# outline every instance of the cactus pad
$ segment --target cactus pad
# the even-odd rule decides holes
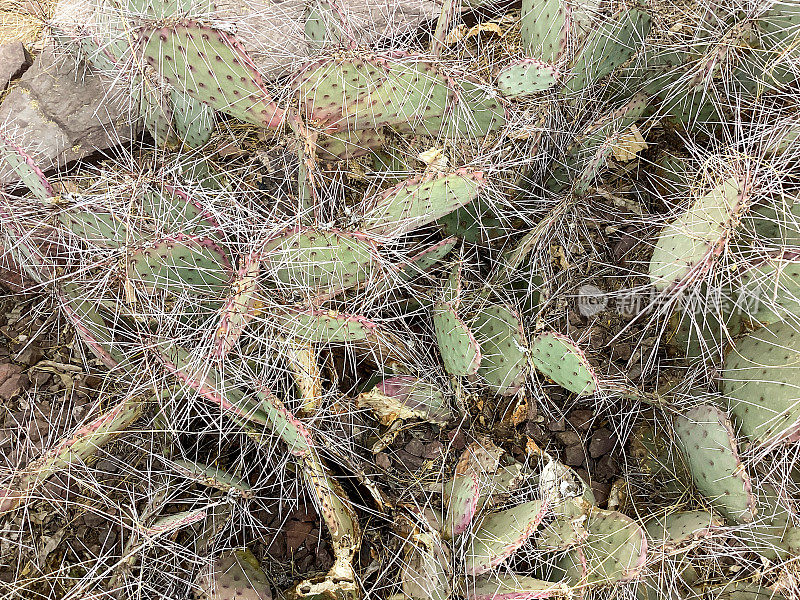
[[[683,450],[686,461],[697,489],[714,505],[720,508],[731,519],[737,522],[750,522],[754,519],[755,502],[749,477],[739,458],[736,441],[732,426],[725,413],[713,405],[702,405],[689,410],[683,415],[677,415],[674,421],[675,431]]]
[[[218,298],[224,291],[231,278],[230,263],[224,251],[214,242],[208,238],[192,238],[178,234],[173,238],[159,240],[152,245],[136,250],[127,259],[127,275],[131,281],[142,286],[149,293],[160,291],[176,294],[186,291]]]
[[[476,374],[482,361],[481,349],[472,332],[448,303],[437,303],[433,312],[433,322],[439,351],[446,371],[452,375],[468,376]]]
[[[800,256],[794,251],[784,251],[775,254],[767,260],[744,271],[741,275],[740,297],[744,297],[747,303],[743,306],[747,311],[747,315],[750,319],[766,324],[770,324],[785,320],[791,320],[792,315],[800,315]]]
[[[647,542],[643,529],[635,521],[619,512],[590,507],[585,526],[589,534],[581,548],[585,557],[586,573],[586,581],[591,584],[604,584],[628,581],[637,578],[646,564]]]
[[[199,148],[206,144],[213,134],[215,123],[213,110],[207,105],[192,97],[177,90],[173,90],[171,94],[171,102],[173,107],[172,116],[176,134],[184,144],[192,148]]]
[[[675,548],[708,535],[715,529],[724,525],[724,521],[720,518],[705,510],[696,510],[683,512],[675,512],[652,518],[645,523],[645,529],[650,540],[664,550]]]
[[[42,171],[31,156],[25,150],[0,133],[0,160],[10,166],[19,178],[23,185],[29,189],[37,198],[46,202],[55,196],[55,192]]]
[[[220,317],[220,322],[214,335],[215,343],[212,355],[218,358],[225,356],[233,347],[249,321],[255,316],[256,294],[258,287],[258,277],[260,269],[260,256],[255,253],[251,253],[243,258],[235,280],[232,285],[232,293],[221,310]]]
[[[595,393],[599,386],[597,375],[582,350],[566,336],[553,332],[549,332],[538,335],[531,344],[531,358],[534,365],[537,369],[561,386],[576,394],[583,395],[589,395]]]
[[[524,49],[527,55],[541,60],[547,63],[556,63],[566,50],[570,27],[570,6],[565,0],[524,0],[522,4],[521,21],[521,35]]]
[[[527,347],[528,343],[521,320],[516,311],[505,305],[487,305],[479,312],[471,326],[479,343],[482,357],[478,373],[494,392],[501,395],[512,395],[517,393],[523,385],[528,373]]]
[[[208,567],[202,571],[198,579],[198,584],[201,590],[200,599],[205,600],[271,600],[272,596],[269,582],[256,557],[248,550],[238,550],[219,557]]]
[[[333,46],[340,46],[349,47],[353,39],[353,34],[347,16],[339,5],[337,0],[315,0],[307,5],[305,15],[305,35],[310,48],[319,50]]]
[[[732,177],[698,200],[685,212],[662,230],[651,259],[649,272],[652,283],[660,291],[683,285],[710,271],[717,257],[722,254],[728,242],[731,231],[738,223],[743,207],[746,192],[744,180]]]
[[[378,416],[381,423],[387,425],[398,419],[404,420],[418,418],[434,423],[444,425],[448,423],[452,417],[452,413],[445,397],[439,386],[410,375],[400,375],[385,379],[368,392],[360,394],[357,400],[357,405],[370,407]]]
[[[263,267],[282,283],[300,290],[314,290],[323,295],[332,295],[356,286],[365,280],[378,260],[377,244],[365,234],[331,230],[326,231],[312,228],[291,228],[278,234],[264,244],[261,253]]]
[[[467,584],[463,595],[467,600],[532,600],[556,598],[570,598],[570,591],[567,586],[537,579],[528,576],[512,575],[490,575],[490,576],[472,581]]]
[[[140,202],[140,209],[143,215],[153,221],[166,232],[177,231],[187,236],[212,236],[222,241],[225,237],[225,233],[213,215],[208,212],[203,206],[182,189],[168,185],[163,185],[159,190],[148,190],[143,193]]]
[[[546,513],[546,504],[539,500],[524,503],[509,509],[488,515],[477,525],[466,551],[465,570],[468,575],[478,575],[484,573],[500,564],[510,556],[536,531]]]
[[[94,210],[67,210],[58,214],[58,221],[82,240],[103,248],[119,248],[129,243],[141,243],[142,235],[130,229],[123,223],[117,220],[113,214]]]
[[[373,235],[392,238],[396,238],[430,223],[474,201],[485,182],[482,172],[460,169],[452,173],[428,181],[415,177],[389,189],[373,199],[365,201],[361,218],[363,230]]]
[[[421,533],[415,535],[414,543],[407,543],[407,558],[404,562],[401,575],[403,593],[414,600],[448,600],[452,592],[451,586],[452,576],[450,565],[450,553],[447,548],[435,534]]]
[[[603,78],[625,62],[644,45],[644,40],[650,31],[651,19],[647,13],[632,7],[602,24],[591,32],[583,47],[574,59],[571,70],[574,74],[566,83],[566,88],[574,92],[579,91]]]
[[[326,162],[351,159],[369,154],[371,150],[379,148],[385,144],[386,138],[382,131],[371,129],[354,130],[319,136],[316,146],[318,160]]]
[[[507,97],[513,98],[547,90],[555,86],[559,78],[559,72],[554,66],[534,59],[524,59],[503,68],[497,75],[497,86],[500,92]]]
[[[175,25],[143,32],[140,40],[146,62],[158,71],[176,90],[243,121],[262,127],[275,128],[281,125],[284,116],[283,112],[270,97],[254,64],[235,39],[224,32],[192,21],[186,21]]]
[[[244,498],[251,498],[253,494],[251,486],[244,480],[230,473],[219,467],[215,467],[181,459],[177,459],[172,462],[172,465],[178,473],[197,481],[207,486],[226,492],[233,490],[238,491],[239,495]]]
[[[402,280],[409,281],[427,272],[440,262],[451,252],[458,242],[456,238],[450,237],[428,247],[410,257],[407,262],[400,267],[399,275]]]
[[[792,323],[775,323],[754,332],[737,342],[736,347],[730,351],[725,360],[720,389],[726,397],[729,407],[744,435],[757,445],[792,442],[800,440],[800,382],[798,378],[800,359],[800,334]]]

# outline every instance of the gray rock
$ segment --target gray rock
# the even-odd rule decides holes
[[[32,58],[21,41],[5,43],[0,45],[0,91],[5,90],[11,80],[21,75],[32,64]]]
[[[57,56],[50,50],[45,50],[10,91],[0,108],[0,122],[3,133],[25,149],[43,170],[47,171],[131,139],[135,131],[130,122],[127,103],[110,95],[110,83],[98,75],[87,71],[68,56]],[[8,167],[0,166],[0,185],[16,181],[16,177]]]

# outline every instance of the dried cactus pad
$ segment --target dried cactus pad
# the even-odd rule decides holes
[[[379,259],[376,248],[377,244],[366,234],[311,228],[291,228],[278,234],[264,244],[262,251],[263,266],[281,282],[300,291],[313,290],[325,294],[333,294],[358,285],[366,279]]]
[[[201,592],[198,598],[204,600],[273,600],[269,582],[256,557],[248,550],[238,550],[219,557],[207,568],[200,574],[198,582]]]
[[[531,344],[531,358],[536,369],[569,391],[581,395],[589,395],[595,393],[599,386],[597,375],[582,350],[566,336],[553,332],[549,332],[538,335]]]
[[[472,332],[449,304],[442,302],[436,304],[433,311],[433,321],[437,343],[441,355],[445,370],[452,375],[467,376],[476,374],[482,359],[481,349]]]
[[[651,21],[650,17],[646,12],[633,8],[624,11],[592,30],[583,47],[574,59],[571,70],[574,74],[566,83],[567,90],[578,91],[606,76],[624,63],[644,44],[644,40],[650,31]]]
[[[406,545],[409,550],[407,559],[404,561],[401,574],[402,588],[405,595],[415,600],[448,600],[452,592],[451,584],[452,576],[450,565],[450,554],[447,548],[437,536],[423,533],[415,536],[415,543]]]
[[[466,549],[465,570],[468,575],[478,575],[486,572],[500,564],[515,552],[536,530],[546,513],[547,504],[537,499],[506,510],[487,515],[477,526]]]
[[[657,545],[663,548],[673,548],[709,535],[714,529],[724,525],[724,520],[705,510],[694,510],[696,511],[675,512],[651,518],[645,524],[645,529],[649,539]]]
[[[519,314],[510,307],[502,305],[490,305],[482,308],[476,317],[472,326],[476,338],[480,343],[482,358],[478,373],[493,391],[501,395],[513,395],[521,389],[528,374],[527,348],[528,343]]]
[[[134,284],[141,284],[149,294],[159,290],[175,294],[185,291],[215,297],[222,296],[231,278],[230,263],[224,251],[211,239],[199,237],[192,238],[179,234],[172,238],[164,239],[137,250],[130,255],[127,262],[127,275]]]
[[[547,63],[555,63],[562,55],[566,48],[570,26],[570,7],[566,0],[524,0],[522,4],[521,21],[521,35],[526,54],[539,59]]]
[[[231,350],[249,322],[255,316],[257,303],[256,294],[258,287],[258,277],[260,270],[260,258],[257,253],[250,253],[242,258],[236,277],[231,286],[231,293],[221,310],[219,324],[214,334],[214,348],[211,355],[218,358],[225,356]]]
[[[430,223],[473,201],[486,183],[482,172],[468,169],[460,169],[452,173],[440,176],[432,180],[428,180],[416,177],[391,188],[372,199],[365,200],[361,218],[363,231],[372,235],[392,238],[396,238]]]
[[[736,441],[732,426],[726,414],[714,405],[701,405],[675,417],[674,428],[696,487],[713,505],[718,507],[731,519],[737,522],[749,522],[753,520],[755,511],[755,502],[749,478],[739,458]]]
[[[282,124],[284,113],[275,103],[264,86],[255,65],[234,38],[219,30],[189,20],[174,25],[153,30],[145,30],[140,39],[143,55],[147,63],[161,73],[165,80],[176,89],[214,108],[241,120],[261,127],[276,128]]]
[[[650,262],[649,273],[653,285],[660,291],[683,285],[710,271],[717,257],[724,251],[732,229],[739,221],[745,199],[745,186],[742,179],[730,178],[696,201],[690,208],[662,230]]]
[[[777,442],[793,442],[800,439],[800,345],[800,334],[791,323],[776,323],[753,332],[739,341],[725,359],[720,389],[727,399],[729,408],[740,426],[743,434],[756,444],[765,445]]]
[[[453,416],[446,398],[440,387],[432,383],[410,375],[400,375],[385,379],[368,392],[360,394],[356,401],[358,406],[366,406],[372,409],[378,416],[381,423],[387,425],[398,419],[404,420],[414,418],[420,418],[430,422],[445,425]]]
[[[18,177],[22,184],[26,187],[40,200],[47,201],[55,196],[55,192],[42,171],[31,156],[19,146],[4,135],[0,134],[0,162],[8,164]]]
[[[463,595],[469,600],[532,600],[556,598],[571,598],[570,590],[567,586],[537,579],[528,576],[512,575],[491,575],[487,577],[468,582]]]
[[[547,90],[556,85],[559,78],[559,72],[555,66],[533,59],[524,59],[518,62],[513,63],[503,68],[496,76],[498,90],[507,97],[513,98]]]

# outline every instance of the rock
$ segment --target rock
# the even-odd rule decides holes
[[[591,427],[594,416],[594,411],[586,409],[578,409],[571,412],[568,418],[569,423],[576,429],[580,431],[588,431]]]
[[[438,459],[442,456],[444,452],[444,446],[440,441],[436,440],[431,442],[425,446],[425,451],[423,457],[427,459],[434,460]]]
[[[0,364],[0,400],[10,400],[20,393],[29,384],[27,376],[23,372],[20,366],[10,363]]]
[[[562,416],[562,418],[555,420],[547,421],[546,425],[549,430],[553,432],[560,432],[565,430],[565,420]]]
[[[377,466],[384,470],[388,470],[391,466],[391,462],[388,456],[385,452],[378,452],[375,456],[375,461]]]
[[[110,94],[111,84],[99,75],[79,68],[74,59],[62,54],[56,55],[51,47],[41,54],[9,93],[0,107],[0,120],[4,134],[27,151],[42,170],[50,170],[132,138],[135,132],[128,115],[128,103],[118,94]],[[17,178],[8,166],[0,166],[0,184],[16,182]]]
[[[580,445],[575,445],[566,447],[564,454],[564,464],[575,467],[581,466],[584,462],[586,458],[584,446]]]
[[[593,472],[596,477],[601,480],[612,480],[618,473],[617,461],[611,455],[606,454],[597,460],[595,468]]]
[[[466,446],[466,437],[461,429],[455,429],[448,432],[448,438],[451,449],[455,451],[459,451],[463,450]]]
[[[408,453],[418,457],[423,457],[426,453],[425,446],[421,441],[413,438],[410,442],[405,445],[405,449]]]
[[[616,446],[616,440],[611,431],[606,428],[600,428],[593,433],[589,446],[589,453],[592,458],[598,458],[610,452]]]
[[[308,522],[293,520],[289,520],[285,528],[286,540],[286,548],[287,554],[294,553],[305,543],[313,528],[313,524]]]
[[[594,494],[596,503],[598,506],[602,505],[607,502],[612,487],[610,484],[602,483],[593,480],[591,483],[591,489]]]
[[[563,432],[556,433],[556,437],[560,442],[566,446],[582,445],[582,440],[579,434],[574,431],[565,431]]]
[[[9,42],[0,45],[0,91],[5,90],[11,80],[18,77],[31,65],[32,61],[31,57],[22,42],[18,41]]]

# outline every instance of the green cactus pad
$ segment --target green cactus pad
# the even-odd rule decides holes
[[[675,512],[651,518],[644,524],[649,540],[662,549],[675,548],[711,534],[714,529],[724,525],[724,520],[705,510],[693,510],[695,511]]]
[[[651,26],[651,19],[646,12],[633,8],[625,11],[593,30],[572,63],[571,70],[574,74],[566,83],[566,89],[573,92],[579,91],[601,79],[623,64],[642,46]]]
[[[265,243],[261,251],[264,270],[283,283],[300,291],[314,291],[324,295],[333,295],[358,285],[367,279],[379,260],[376,242],[367,234],[340,231],[293,227],[279,233]]]
[[[647,551],[647,541],[642,527],[632,519],[616,511],[604,510],[591,506],[585,526],[589,534],[582,547],[586,562],[586,581],[590,584],[605,584],[628,581],[637,578],[644,568]]]
[[[565,336],[554,332],[540,333],[531,343],[531,358],[536,369],[566,389],[579,395],[589,395],[594,393],[598,390],[599,384],[596,373],[583,352],[574,342]]]
[[[800,334],[792,323],[775,323],[758,330],[741,339],[726,357],[720,387],[742,432],[751,442],[762,446],[777,443],[796,442],[800,437],[800,382],[798,378],[800,359]]]
[[[242,498],[250,498],[254,495],[252,488],[247,482],[240,478],[219,467],[206,465],[186,460],[178,459],[172,461],[171,466],[180,474],[197,481],[203,485],[217,489],[227,493],[235,489]]]
[[[749,477],[739,458],[736,440],[732,425],[723,411],[712,405],[701,405],[675,417],[674,424],[675,432],[683,450],[685,459],[697,489],[715,506],[719,507],[727,517],[737,522],[750,522],[754,519],[755,502]]]
[[[742,308],[746,310],[746,316],[755,321],[765,324],[770,324],[785,320],[791,320],[793,316],[800,315],[800,254],[793,251],[778,252],[765,261],[742,272],[739,292],[744,301]]]
[[[238,550],[219,557],[199,574],[198,583],[202,600],[272,600],[272,595],[269,582],[256,557],[248,550]]]
[[[140,286],[149,293],[163,291],[173,294],[189,291],[195,294],[217,298],[224,294],[232,276],[229,260],[224,252],[212,239],[199,237],[193,238],[178,234],[173,238],[159,240],[153,244],[135,251],[127,259],[127,276],[135,286]]]
[[[452,375],[467,376],[476,374],[482,361],[481,349],[472,332],[449,304],[445,303],[436,303],[433,312],[433,322],[435,330],[436,339],[445,370]]]
[[[684,285],[710,270],[717,257],[723,252],[732,229],[738,222],[742,211],[746,193],[744,181],[739,178],[730,178],[693,203],[690,208],[662,230],[650,262],[649,273],[651,281],[658,291]]]
[[[115,336],[96,306],[91,301],[81,298],[79,291],[73,284],[66,284],[57,293],[61,309],[73,325],[84,342],[101,361],[110,369],[118,369],[130,366],[126,356],[114,345]]]
[[[528,374],[528,342],[520,317],[516,311],[505,305],[487,305],[480,310],[471,327],[481,348],[481,362],[477,373],[495,393],[502,395],[514,395],[521,389]]]
[[[276,128],[283,123],[284,113],[270,97],[254,64],[235,39],[223,32],[192,21],[187,21],[167,27],[144,31],[140,39],[143,55],[147,63],[161,73],[165,80],[177,90],[238,119],[261,127]]]
[[[498,575],[495,574],[466,583],[463,595],[467,600],[534,600],[556,598],[566,598],[570,597],[571,592],[567,586],[520,575]]]
[[[360,394],[356,401],[359,407],[364,406],[371,408],[376,414],[383,425],[387,425],[397,419],[405,420],[415,418],[419,418],[436,424],[445,425],[450,421],[453,415],[446,398],[440,387],[432,383],[410,375],[399,375],[385,379],[368,392]]]
[[[360,217],[363,231],[376,236],[396,238],[430,223],[473,201],[478,195],[485,182],[482,172],[460,169],[452,173],[440,176],[430,181],[415,177],[389,189],[374,198],[365,201]]]
[[[42,171],[31,156],[19,146],[3,135],[0,135],[0,161],[9,165],[18,177],[24,186],[40,200],[49,201],[55,196],[55,192]]]
[[[450,237],[428,247],[423,250],[416,253],[408,259],[408,262],[403,264],[400,268],[399,277],[404,281],[410,281],[419,276],[426,273],[439,263],[451,252],[458,242],[457,238]]]
[[[487,515],[476,527],[470,540],[470,544],[466,551],[465,562],[465,570],[468,575],[480,575],[499,565],[515,552],[536,530],[546,513],[546,505],[539,500],[524,503],[509,509]]]
[[[332,161],[347,160],[360,157],[369,154],[372,150],[377,149],[384,145],[386,141],[385,135],[381,130],[367,129],[365,130],[351,130],[343,132],[320,136],[316,144],[317,158],[321,161]]]
[[[117,219],[114,214],[93,210],[66,210],[58,215],[58,221],[83,241],[100,247],[117,249],[129,244],[136,244],[141,242],[143,238],[142,234],[131,229]]]
[[[709,590],[708,598],[711,600],[786,600],[784,596],[769,588],[768,587],[745,581],[738,581]]]
[[[142,215],[152,221],[161,229],[165,231],[178,231],[187,236],[213,236],[221,241],[225,240],[225,233],[215,218],[187,193],[178,187],[163,185],[159,190],[148,190],[143,193],[140,202],[140,208]]]
[[[455,236],[469,243],[484,246],[491,246],[496,240],[506,238],[512,229],[509,220],[500,215],[497,206],[480,197],[468,205],[454,211],[437,221],[445,235]]]
[[[553,507],[554,520],[547,524],[535,540],[538,549],[548,552],[561,552],[573,548],[587,540],[589,534],[585,527],[586,509],[583,502],[569,499]]]
[[[258,410],[264,414],[273,432],[281,438],[287,445],[292,455],[302,457],[310,457],[314,444],[311,434],[303,423],[296,418],[292,412],[288,410],[284,403],[267,388],[261,387],[256,392],[259,400]]]
[[[570,26],[570,8],[565,0],[523,0],[521,15],[521,36],[526,55],[539,59],[547,63],[554,63],[558,61],[566,49]]]
[[[481,485],[480,494],[478,501],[478,511],[496,506],[506,501],[512,492],[522,484],[526,476],[526,472],[521,464],[516,461],[510,464],[499,466],[495,473],[489,477],[487,482]]]
[[[758,517],[755,522],[744,528],[738,528],[735,534],[736,539],[757,553],[769,560],[784,560],[797,555],[800,550],[800,529],[794,525],[793,512],[791,505],[791,499],[784,493],[779,492],[774,486],[762,483],[756,494],[757,510]]]
[[[305,34],[309,47],[316,50],[338,46],[350,47],[353,35],[346,16],[335,0],[315,0],[307,5],[305,13]]]
[[[547,90],[555,86],[559,78],[559,73],[555,66],[533,59],[525,59],[504,67],[496,76],[498,90],[507,97],[513,98]]]
[[[173,107],[172,116],[176,134],[183,143],[192,148],[199,148],[206,144],[213,134],[215,124],[214,112],[209,106],[190,96],[182,93],[174,89],[171,94],[171,100]]]

